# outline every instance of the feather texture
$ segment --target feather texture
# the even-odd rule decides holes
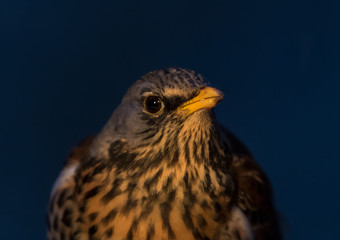
[[[49,224],[48,239],[77,239],[81,240],[110,239],[138,239],[142,240],[161,239],[208,239],[212,240],[233,239],[280,239],[280,235],[269,182],[266,176],[247,150],[230,132],[218,126],[213,111],[209,108],[200,109],[196,104],[194,112],[186,115],[178,110],[182,104],[195,102],[190,100],[198,96],[202,89],[207,89],[207,85],[202,76],[190,70],[172,68],[149,73],[131,87],[106,125],[98,135],[83,142],[73,151],[52,192],[48,220]],[[164,106],[156,113],[149,113],[145,107],[145,98],[151,95]]]

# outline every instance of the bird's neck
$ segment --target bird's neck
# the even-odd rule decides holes
[[[206,188],[207,191],[223,191],[219,188],[226,186],[225,182],[229,180],[228,168],[229,170],[230,157],[216,129],[210,128],[189,135],[185,130],[173,134],[153,145],[146,144],[131,150],[128,142],[124,139],[116,140],[110,143],[105,158],[99,161],[104,161],[107,168],[119,171],[124,172],[124,178],[128,178],[132,181],[138,181],[138,185],[142,185],[147,187],[152,185],[155,191],[160,191],[171,182],[172,188],[182,184],[192,184],[195,182],[202,187]],[[156,181],[158,184],[151,184]]]
[[[222,140],[216,124],[204,115],[200,118],[192,118],[192,122],[180,125],[172,125],[160,131],[156,131],[153,133],[147,132],[142,141],[137,145],[131,144],[130,140],[122,137],[113,139],[108,135],[101,135],[93,146],[93,156],[96,156],[99,163],[103,163],[109,171],[117,171],[125,173],[123,178],[128,178],[132,181],[138,181],[138,185],[148,186],[150,182],[158,182],[153,186],[158,192],[171,181],[173,187],[183,184],[196,182],[207,190],[215,189],[216,190],[222,186],[226,186],[225,182],[230,181],[229,166],[231,159],[226,146]],[[105,128],[103,132],[109,132]],[[157,181],[158,177],[161,181]]]

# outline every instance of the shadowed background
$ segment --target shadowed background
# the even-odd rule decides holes
[[[340,29],[340,1],[334,1],[249,1],[101,1],[18,1],[2,0],[0,4],[0,48],[1,112],[0,127],[1,131],[0,200],[0,239],[45,239],[45,212],[51,187],[62,167],[69,150],[83,138],[99,131],[105,123],[127,89],[137,78],[152,70],[170,66],[190,68],[203,74],[213,86],[222,90],[226,97],[216,109],[219,121],[230,129],[246,143],[271,180],[274,188],[276,203],[281,216],[286,239],[339,239],[340,209],[339,151]]]

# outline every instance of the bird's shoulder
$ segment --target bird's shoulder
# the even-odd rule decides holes
[[[85,139],[72,149],[66,160],[65,165],[63,169],[59,175],[53,187],[52,194],[57,191],[61,189],[69,188],[69,187],[75,183],[73,183],[75,174],[76,174],[77,170],[83,161],[88,157],[90,149],[90,147],[93,141],[94,137],[92,137],[92,136]]]
[[[54,185],[52,190],[49,204],[47,221],[48,227],[48,239],[59,239],[62,235],[66,236],[67,235],[71,236],[74,230],[72,226],[77,211],[80,211],[76,207],[73,198],[77,183],[76,182],[76,175],[78,171],[79,167],[89,154],[91,144],[92,144],[94,137],[88,137],[75,147],[70,153],[66,161],[65,165],[63,169],[59,175]]]

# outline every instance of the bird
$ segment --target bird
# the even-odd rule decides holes
[[[230,131],[218,123],[214,110],[225,95],[219,90],[212,87],[202,75],[192,70],[181,68],[166,68],[150,72],[139,79],[129,88],[120,103],[99,133],[82,141],[70,154],[62,171],[54,184],[49,203],[47,218],[47,239],[52,240],[74,239],[79,240],[151,240],[155,239],[166,240],[253,240],[273,239],[278,240],[282,238],[278,218],[273,199],[273,192],[269,179],[244,144]]]

